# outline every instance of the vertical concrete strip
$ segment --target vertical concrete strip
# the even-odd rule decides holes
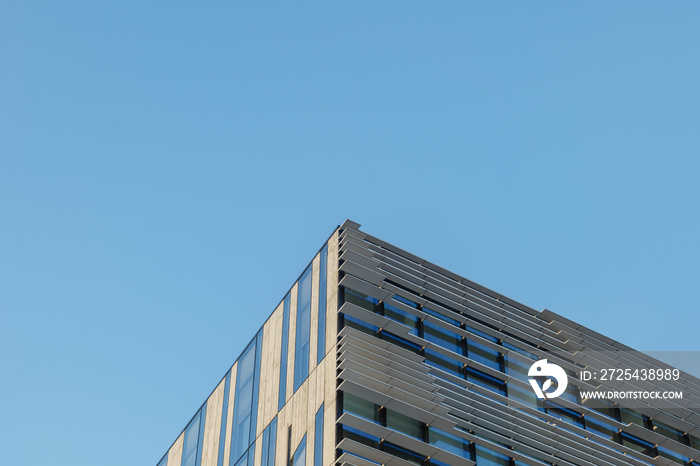
[[[326,310],[327,314],[326,325],[326,354],[335,348],[337,338],[338,306],[337,308],[338,296],[338,250],[339,246],[338,239],[338,230],[331,237],[328,242],[327,275],[327,299]]]
[[[168,453],[168,457],[167,466],[181,466],[182,459],[182,455],[184,439],[184,430],[175,442],[170,449]]]
[[[237,363],[235,363],[231,370],[231,378],[230,380],[227,417],[226,429],[224,443],[224,452],[223,465],[228,466],[229,462],[231,442],[231,434],[233,422],[233,411],[235,399],[235,390],[237,375]]]
[[[221,428],[222,411],[225,386],[225,377],[214,391],[208,400],[206,413],[201,466],[217,466]]]

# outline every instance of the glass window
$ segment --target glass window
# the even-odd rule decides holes
[[[537,360],[538,358],[537,356],[508,342],[503,341],[505,342],[502,342],[502,346],[508,349],[512,350],[529,358],[533,360]],[[502,332],[507,334],[507,332]],[[525,343],[529,344],[528,342]]]
[[[372,297],[351,289],[345,287],[344,292],[344,301],[354,304],[371,312],[376,312],[377,308],[378,300]]]
[[[256,338],[243,353],[238,362],[234,403],[233,422],[231,442],[230,464],[234,464],[247,449],[252,441],[257,417],[257,385],[259,381],[259,368],[260,354],[259,347],[262,343],[262,330]]]
[[[166,454],[163,458],[158,464],[158,466],[166,466],[167,464],[168,456],[167,452]]]
[[[537,398],[533,391],[530,387],[524,388],[514,383],[510,383],[508,386],[508,398],[515,401],[523,404],[528,407],[539,410],[545,412],[544,408],[543,408],[538,405]],[[521,409],[519,406],[513,406],[516,408]]]
[[[185,433],[181,463],[182,466],[198,466],[201,461],[202,441],[206,410],[206,403],[192,420],[186,429]]]
[[[409,333],[414,335],[418,335],[418,327],[420,320],[417,316],[404,311],[389,304],[385,303],[384,306],[384,315],[389,318],[405,325],[409,326]]]
[[[419,421],[398,412],[386,408],[386,427],[416,438],[422,441],[423,435],[422,430],[424,425]]]
[[[688,435],[690,445],[693,449],[700,450],[700,438],[697,437],[692,435]]]
[[[290,313],[290,296],[288,292],[284,299],[283,308],[283,317],[282,340],[281,352],[280,373],[280,380],[278,404],[278,410],[281,410],[286,402],[286,386],[287,374],[288,352],[289,327]]]
[[[446,330],[441,327],[426,321],[423,324],[423,338],[428,341],[461,355],[463,354],[461,342],[462,340],[461,336],[453,332]]]
[[[316,414],[315,419],[314,451],[314,466],[323,466],[323,447],[324,413],[324,405],[322,404]]]
[[[465,329],[470,333],[480,336],[485,339],[491,341],[495,343],[498,343],[498,339],[495,337],[482,331],[469,326],[465,326]]]
[[[418,345],[403,338],[397,336],[389,332],[383,331],[381,333],[381,338],[394,344],[402,348],[406,349],[415,353],[419,353],[422,348]]]
[[[467,376],[467,380],[477,385],[481,386],[501,395],[506,395],[505,383],[480,371],[468,367],[466,368]]]
[[[343,438],[347,438],[362,444],[369,446],[373,448],[378,448],[380,443],[381,439],[372,435],[366,433],[357,429],[343,425]]]
[[[684,444],[684,433],[669,425],[659,421],[655,420],[653,422],[653,430],[662,435],[666,437]]]
[[[621,435],[622,444],[627,447],[639,452],[647,455],[654,456],[654,445],[648,442],[623,432],[619,435]]]
[[[255,461],[254,463],[255,457],[255,448],[256,444],[254,441],[253,444],[252,444],[247,452],[248,461],[247,466],[255,466]]]
[[[294,376],[294,390],[295,392],[308,376],[309,368],[310,320],[311,296],[312,268],[310,265],[304,273],[298,283],[297,317],[296,322],[296,330]]]
[[[579,413],[570,409],[559,406],[551,402],[547,402],[547,413],[556,418],[576,426],[583,428],[583,416]]]
[[[263,432],[262,443],[261,462],[261,466],[274,466],[275,462],[277,430],[277,417],[275,417],[265,429]]]
[[[368,420],[375,422],[379,422],[378,412],[375,404],[363,398],[353,395],[349,393],[343,392],[343,412],[348,412]]]
[[[387,442],[383,442],[382,446],[382,450],[387,453],[397,457],[411,463],[419,465],[423,465],[427,460],[427,458],[417,453],[407,449],[391,443]]]
[[[371,335],[375,335],[379,331],[378,327],[367,323],[363,321],[349,315],[345,314],[341,314],[343,317],[344,325],[348,327],[353,328],[367,334]]]
[[[645,417],[640,413],[634,410],[627,408],[620,408],[620,418],[622,423],[626,424],[633,423],[638,425],[642,427],[646,427]]]
[[[451,466],[446,463],[433,459],[435,458],[430,458],[429,461],[429,466]]]
[[[393,299],[409,306],[418,309],[419,305],[416,303],[410,300],[398,295],[394,295],[392,299]]]
[[[481,344],[470,339],[467,339],[467,356],[471,359],[499,371],[502,370],[500,359],[500,353]]]
[[[452,318],[446,316],[434,310],[427,307],[423,307],[420,309],[424,312],[445,322],[459,327],[460,326],[460,322],[459,321]]]
[[[463,377],[462,368],[463,364],[455,359],[448,357],[429,348],[425,348],[425,359],[426,363],[436,368],[447,372],[457,377]]]
[[[681,464],[687,464],[689,458],[672,451],[666,448],[660,446],[657,447],[659,455],[676,463]]]
[[[306,466],[306,435],[304,435],[292,458],[291,464],[290,466]]]
[[[572,384],[568,384],[568,385],[564,392],[560,396],[560,398],[571,402],[575,404],[581,404],[578,395],[578,387]],[[569,379],[571,380],[574,378],[570,377]]]
[[[468,441],[457,436],[434,427],[429,427],[429,443],[441,449],[461,457],[471,460],[473,460],[470,450],[470,445]]]
[[[524,363],[515,358],[511,356],[506,354],[504,355],[505,369],[506,374],[524,382],[528,383],[529,378],[528,373],[531,364]]]
[[[617,408],[615,408],[613,404],[605,400],[585,399],[587,400],[583,400],[581,404],[592,410],[611,418],[612,419],[617,420]]]
[[[585,418],[585,429],[595,434],[608,439],[613,439],[618,430],[618,429],[613,426],[609,424],[591,417],[587,416]]]
[[[476,462],[478,466],[508,466],[510,461],[510,457],[492,451],[482,446],[477,444],[476,447]]]
[[[325,355],[326,337],[326,321],[327,287],[327,266],[328,246],[325,245],[320,254],[319,283],[318,327],[317,362],[321,361]]]

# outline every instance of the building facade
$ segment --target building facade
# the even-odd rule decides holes
[[[700,455],[700,414],[693,402],[700,393],[700,381],[686,374],[654,381],[626,380],[627,388],[682,390],[685,398],[665,401],[662,409],[657,403],[593,400],[585,395],[589,390],[620,387],[617,381],[582,380],[582,371],[597,367],[648,367],[668,371],[670,367],[549,311],[536,311],[358,230],[360,225],[347,220],[333,234],[163,457],[157,466],[328,466],[336,464],[364,466],[621,465],[699,465]],[[538,399],[532,377],[533,364],[546,358],[567,373],[569,383],[557,399]]]

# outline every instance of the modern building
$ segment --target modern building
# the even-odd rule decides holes
[[[700,414],[693,402],[700,393],[700,381],[548,310],[537,311],[358,230],[360,225],[348,220],[337,228],[164,456],[158,466],[356,466],[629,465],[697,465],[700,458]],[[667,400],[661,409],[658,403],[594,400],[584,393],[601,388],[632,390],[683,390],[683,399]],[[545,392],[549,383],[531,374],[537,361],[545,359],[561,368],[569,383],[559,397],[537,398],[533,378]],[[659,370],[664,374],[652,383],[639,377],[624,381],[581,380],[583,370],[600,372],[605,367]],[[553,388],[565,387],[557,376]]]

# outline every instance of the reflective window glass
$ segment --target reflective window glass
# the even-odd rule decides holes
[[[386,408],[386,427],[416,438],[422,440],[422,428],[423,424],[419,421],[398,412]]]
[[[428,341],[461,355],[463,354],[461,342],[462,340],[461,336],[429,322],[425,321],[423,324],[423,338]]]
[[[277,430],[277,417],[275,417],[265,429],[262,437],[261,466],[274,466],[275,462]]]
[[[476,447],[476,462],[478,466],[508,466],[510,461],[509,457],[493,451],[489,450],[489,449],[477,444]]]
[[[278,403],[278,410],[281,410],[286,402],[286,387],[287,375],[288,355],[290,308],[290,295],[287,293],[283,303],[283,318],[282,335],[281,352],[280,375],[280,379]]]
[[[585,420],[585,429],[595,434],[608,439],[612,439],[617,432],[619,430],[610,424],[586,415]]]
[[[475,361],[497,370],[501,371],[500,353],[497,351],[489,348],[477,342],[467,338],[467,357]]]
[[[422,465],[426,462],[427,458],[424,456],[412,451],[397,445],[387,442],[383,442],[382,446],[382,450],[387,453],[397,457],[411,463],[418,465]]]
[[[452,325],[460,327],[460,321],[446,316],[441,313],[429,308],[424,306],[420,309],[425,313],[437,318]]]
[[[652,456],[654,452],[654,445],[648,442],[634,436],[628,434],[624,432],[620,434],[623,445],[641,453]]]
[[[292,458],[291,464],[290,466],[306,466],[306,436],[305,434],[299,445],[295,451]]]
[[[297,308],[296,329],[294,373],[294,390],[295,392],[308,376],[309,368],[310,326],[311,291],[312,273],[312,267],[309,267],[298,282],[298,293]]]
[[[374,298],[357,291],[345,287],[344,292],[344,301],[354,304],[371,312],[376,312],[376,307],[379,301]]]
[[[360,397],[353,395],[349,393],[343,392],[343,412],[348,412],[368,420],[375,422],[379,421],[376,405],[372,402]]]
[[[463,365],[461,362],[437,352],[429,348],[425,348],[425,359],[426,363],[436,368],[447,372],[457,377],[463,377],[462,369]]]
[[[327,266],[328,246],[325,245],[320,254],[319,280],[318,323],[317,363],[321,361],[325,355],[326,339],[326,318],[327,284]]]
[[[234,407],[231,438],[231,445],[230,464],[234,464],[248,448],[253,439],[251,434],[254,433],[257,411],[257,385],[259,378],[259,370],[255,369],[259,367],[260,349],[262,342],[262,330],[256,338],[248,347],[238,361],[234,402]]]
[[[472,460],[472,454],[471,456],[469,441],[461,438],[454,434],[443,431],[434,427],[429,427],[429,443],[441,449],[461,457]]]
[[[466,368],[467,376],[467,380],[477,385],[481,386],[501,395],[505,395],[506,393],[505,383],[497,379],[486,374],[468,367]]]
[[[384,315],[389,318],[396,321],[408,326],[409,328],[409,333],[414,335],[418,335],[418,326],[420,319],[416,316],[409,313],[391,305],[384,303]]]

